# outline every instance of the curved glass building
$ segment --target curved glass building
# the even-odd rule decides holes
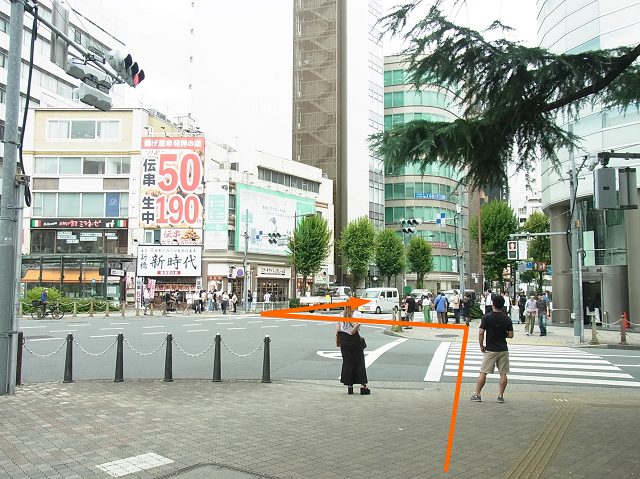
[[[615,323],[623,312],[630,312],[632,321],[640,316],[640,295],[632,293],[632,285],[640,283],[640,214],[637,209],[594,210],[593,173],[584,167],[579,173],[577,193],[577,206],[580,216],[583,257],[582,280],[584,304],[598,307],[602,313],[604,322]],[[640,2],[629,0],[538,0],[537,5],[538,38],[540,45],[555,53],[574,53],[638,43],[640,31]],[[585,155],[594,155],[601,151],[640,152],[640,112],[633,106],[625,112],[618,110],[605,110],[596,105],[583,111],[575,118],[559,120],[567,129],[572,123],[573,131],[583,139],[579,149],[574,151],[577,167],[581,164]],[[551,217],[551,231],[564,232],[568,230],[569,191],[568,172],[571,168],[570,151],[559,151],[558,155],[562,163],[559,176],[548,162],[542,164],[542,199],[544,211]],[[571,259],[567,237],[552,235],[552,249],[554,322],[569,322],[572,305],[572,278]],[[609,168],[638,167],[639,160],[610,160]]]

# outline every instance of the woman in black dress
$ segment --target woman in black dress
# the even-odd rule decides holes
[[[360,324],[353,322],[338,322],[337,327],[338,335],[343,362],[341,373],[341,382],[348,387],[348,394],[353,394],[353,384],[361,384],[360,394],[365,395],[370,394],[370,390],[367,386],[367,376],[364,355],[361,338],[359,334]],[[346,307],[343,316],[350,319],[359,317],[360,313],[354,310],[350,307]]]

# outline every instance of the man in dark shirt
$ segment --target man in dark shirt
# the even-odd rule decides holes
[[[513,338],[513,326],[511,320],[502,310],[505,301],[502,296],[496,295],[492,301],[492,312],[484,315],[481,320],[479,331],[479,341],[480,349],[484,355],[474,394],[471,397],[471,401],[481,402],[481,391],[486,382],[487,374],[493,374],[496,366],[500,374],[498,402],[504,403],[503,395],[507,385],[507,374],[509,371],[509,354],[506,339]]]
[[[546,327],[547,323],[547,319],[549,315],[549,306],[543,294],[544,293],[539,293],[538,298],[536,302],[538,313],[538,323],[540,331],[540,336],[547,336],[547,329]]]
[[[415,299],[410,295],[406,295],[408,296],[405,298],[406,310],[406,320],[409,321],[413,321],[414,317],[414,313],[415,313],[417,308]]]

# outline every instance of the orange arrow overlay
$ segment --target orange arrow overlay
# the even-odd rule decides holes
[[[353,320],[363,324],[376,324],[394,326],[405,326],[455,330],[461,330],[463,334],[458,372],[450,422],[450,426],[445,457],[444,472],[448,472],[452,450],[458,406],[463,374],[464,362],[468,339],[469,328],[462,324],[445,324],[389,320],[372,318],[358,317]],[[350,297],[348,301],[292,308],[264,311],[259,316],[303,320],[312,320],[328,322],[334,321],[339,322],[343,320],[343,316],[326,316],[315,314],[299,314],[305,312],[346,307],[350,305],[354,310],[370,301],[354,297]]]

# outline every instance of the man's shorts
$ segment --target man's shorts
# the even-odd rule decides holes
[[[492,351],[485,351],[481,367],[480,372],[488,374],[493,374],[496,366],[499,373],[504,374],[509,372],[509,351],[500,351],[496,352]]]

